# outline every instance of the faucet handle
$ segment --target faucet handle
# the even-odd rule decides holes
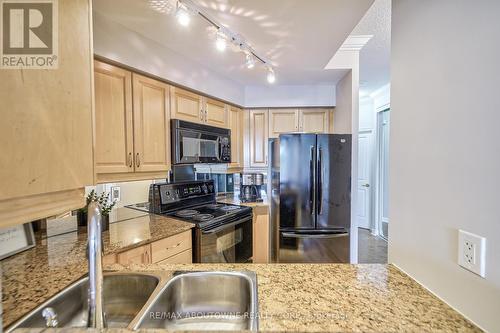
[[[46,321],[46,327],[49,328],[53,328],[58,326],[57,314],[53,308],[52,307],[48,307],[43,309],[42,314],[43,317]]]

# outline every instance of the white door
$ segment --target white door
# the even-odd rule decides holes
[[[358,183],[357,187],[358,195],[358,204],[357,215],[358,227],[369,229],[371,228],[370,214],[371,210],[371,185],[370,180],[371,160],[370,156],[371,140],[372,133],[370,132],[359,133],[358,150]]]

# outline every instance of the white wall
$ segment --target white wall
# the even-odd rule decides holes
[[[352,118],[353,108],[352,97],[353,93],[352,78],[352,71],[349,71],[338,83],[336,87],[336,92],[337,100],[335,109],[334,114],[334,133],[339,134],[345,134],[352,133]]]
[[[170,49],[127,28],[106,18],[101,14],[94,12],[94,23],[93,27],[94,39],[94,50],[95,54],[105,57],[182,85],[221,99],[241,105],[244,105],[244,87],[237,82],[221,75],[197,63],[192,61]]]
[[[500,19],[500,0],[469,1],[465,0],[393,0],[392,35],[391,86],[390,207],[389,260],[394,263],[483,328],[492,332],[500,332],[500,100],[498,96],[498,81],[500,77]],[[484,279],[459,267],[457,263],[457,229],[463,229],[487,237],[486,275]]]
[[[268,85],[264,86],[245,86],[245,107],[293,107],[316,106],[335,106],[335,85],[330,85]]]

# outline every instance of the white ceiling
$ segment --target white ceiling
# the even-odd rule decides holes
[[[346,72],[342,70],[323,70],[325,66],[374,1],[372,0],[210,0],[194,0],[202,9],[233,31],[242,34],[259,54],[268,59],[275,67],[278,85],[321,84],[335,84]],[[107,18],[123,25],[167,47],[184,56],[244,85],[257,85],[266,84],[265,70],[259,65],[252,70],[245,69],[243,53],[227,51],[223,54],[215,49],[213,39],[214,31],[202,18],[193,18],[188,28],[178,25],[172,11],[172,0],[93,0],[94,10]]]
[[[374,35],[363,48],[360,53],[360,96],[366,96],[390,82],[390,58],[391,36],[391,0],[375,0],[372,6],[353,31],[352,35]]]

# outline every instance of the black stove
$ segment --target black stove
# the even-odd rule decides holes
[[[168,216],[195,224],[194,233],[194,262],[245,262],[251,259],[252,253],[252,209],[248,207],[216,202],[215,191],[213,181],[189,181],[191,182],[167,183],[159,183],[150,185],[149,202],[126,206],[135,209]]]

